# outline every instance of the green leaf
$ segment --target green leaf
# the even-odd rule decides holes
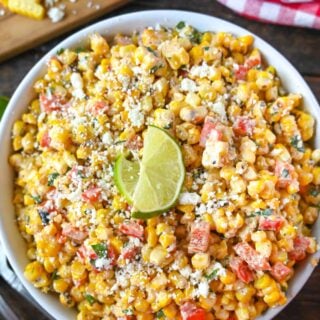
[[[80,53],[85,51],[85,48],[81,47],[78,47],[73,50],[77,53]]]
[[[250,215],[247,217],[251,217],[260,216],[267,217],[273,214],[273,210],[269,208],[265,209],[258,210],[254,212]]]
[[[56,53],[58,55],[62,54],[65,50],[65,48],[59,48]]]
[[[84,294],[85,299],[87,300],[90,305],[94,304],[96,301],[96,299],[91,295],[87,293],[88,294]]]
[[[184,21],[180,21],[176,26],[176,29],[180,30],[181,29],[182,29],[186,26]]]
[[[305,148],[304,147],[303,142],[300,135],[296,135],[292,137],[290,142],[291,146],[292,146],[300,152],[304,153],[305,152]]]
[[[165,318],[165,314],[164,314],[163,310],[159,310],[156,314],[156,318],[158,319]]]
[[[153,74],[159,70],[159,69],[163,67],[163,65],[161,64],[159,64],[154,66],[150,69],[150,73]]]
[[[129,308],[124,310],[123,309],[123,313],[127,315],[133,315],[133,310]]]
[[[48,186],[53,186],[55,180],[59,175],[59,173],[55,173],[57,172],[50,174],[49,173],[48,180]]]
[[[60,278],[58,274],[57,273],[57,268],[56,271],[55,269],[51,275],[51,279],[54,280],[59,279]]]
[[[36,204],[40,204],[42,201],[41,197],[37,195],[38,196],[31,196],[36,203]]]
[[[9,98],[4,96],[0,96],[0,121],[1,119],[3,114],[9,102]]]
[[[203,33],[201,33],[195,29],[192,33],[190,37],[190,41],[194,43],[199,44],[201,42],[202,34]]]
[[[319,195],[320,191],[320,190],[315,188],[311,188],[309,191],[309,194],[314,197],[317,197]]]
[[[99,244],[91,245],[91,246],[95,252],[98,256],[99,258],[103,258],[107,256],[107,250],[106,245],[102,243],[97,243]]]
[[[216,278],[218,274],[219,270],[220,269],[214,269],[210,274],[206,275],[205,274],[205,278],[209,280],[210,281]]]

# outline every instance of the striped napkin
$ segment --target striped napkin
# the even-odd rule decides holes
[[[250,19],[276,24],[302,27],[320,29],[320,0],[216,0],[241,15]]]

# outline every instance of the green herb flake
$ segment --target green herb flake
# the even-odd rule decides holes
[[[181,30],[182,29],[186,26],[184,21],[180,21],[176,26],[176,29]]]
[[[51,273],[51,278],[52,280],[56,280],[60,278],[58,274],[57,275],[57,270],[54,270],[52,274]]]
[[[165,318],[165,314],[164,314],[163,310],[159,310],[156,314],[156,318],[159,319]]]
[[[283,169],[281,173],[281,177],[285,178],[289,177],[289,170],[287,169]]]
[[[159,64],[154,66],[150,69],[150,73],[152,74],[156,73],[159,69],[163,67],[162,64]]]
[[[150,47],[146,47],[146,48],[149,52],[154,54],[155,56],[156,54],[156,52]]]
[[[98,244],[91,245],[92,248],[98,256],[99,258],[103,258],[107,256],[107,250],[106,245],[102,243],[98,243]]]
[[[133,315],[133,310],[129,308],[124,310],[123,309],[123,313],[126,315]]]
[[[81,47],[78,47],[73,50],[77,53],[77,54],[85,51],[85,48]]]
[[[205,278],[209,280],[210,281],[216,278],[218,274],[219,270],[220,269],[214,269],[210,274],[206,275],[205,274]]]
[[[91,295],[87,293],[84,295],[84,296],[86,300],[87,300],[90,305],[93,305],[96,301],[96,299]]]
[[[49,173],[48,180],[48,186],[53,186],[54,184],[55,179],[59,176],[59,173],[55,173],[57,172],[50,174]]]
[[[37,195],[35,196],[31,196],[33,200],[34,200],[36,204],[40,204],[42,201],[41,197]]]
[[[61,48],[57,50],[56,54],[58,55],[62,54],[65,50],[64,48]]]
[[[250,215],[247,217],[251,217],[260,216],[267,217],[273,214],[273,210],[269,208],[265,209],[258,210],[254,212]]]
[[[203,48],[205,49],[203,50],[207,51],[211,48],[207,46]]]
[[[309,194],[314,197],[317,197],[319,195],[320,191],[320,190],[315,188],[311,188],[309,191]]]
[[[202,34],[203,33],[198,32],[200,31],[194,30],[191,35],[190,37],[190,41],[194,43],[199,44],[201,42]]]
[[[301,138],[299,135],[296,135],[292,137],[290,142],[291,146],[295,148],[298,151],[304,153],[305,151],[305,150],[302,139]]]

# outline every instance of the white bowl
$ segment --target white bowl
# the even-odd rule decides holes
[[[173,27],[180,21],[184,21],[202,31],[225,31],[238,35],[251,34],[251,32],[226,21],[213,17],[192,12],[163,10],[158,10],[132,13],[116,17],[97,23],[78,32],[66,39],[46,54],[31,70],[25,77],[13,95],[1,122],[0,131],[0,143],[1,147],[0,162],[1,173],[0,178],[1,191],[0,196],[0,240],[3,245],[6,254],[14,270],[27,290],[44,309],[55,318],[60,320],[75,319],[77,312],[64,307],[60,304],[57,296],[47,295],[34,288],[23,276],[23,270],[28,261],[26,254],[26,245],[20,234],[16,224],[14,209],[12,204],[13,172],[8,163],[8,158],[12,151],[11,146],[11,129],[13,124],[25,110],[29,102],[35,95],[32,88],[34,82],[45,72],[47,60],[60,48],[76,47],[81,46],[90,33],[98,32],[109,37],[118,33],[130,33],[134,30],[142,29],[147,26],[154,26],[158,23],[166,26]],[[270,45],[255,35],[255,46],[259,48],[268,62],[276,68],[285,88],[291,92],[303,93],[305,107],[316,119],[316,131],[315,146],[320,148],[320,110],[317,102],[312,92],[304,80],[294,67],[277,51]],[[314,268],[310,263],[312,256],[309,256],[304,262],[299,264],[295,275],[290,284],[288,294],[288,304],[300,290],[311,274]],[[284,306],[269,310],[258,320],[265,320],[273,318]],[[313,234],[316,238],[320,238],[320,219],[313,227]],[[320,252],[316,252],[312,257],[319,258]]]

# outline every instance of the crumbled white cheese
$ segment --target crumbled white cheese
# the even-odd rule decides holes
[[[75,98],[79,99],[83,99],[85,96],[85,94],[83,90],[83,80],[80,74],[75,72],[74,71],[71,75],[70,79],[73,89],[72,94]]]
[[[212,110],[213,111],[220,116],[223,121],[226,121],[227,119],[225,104],[223,102],[219,101],[215,103],[212,103],[210,106],[210,107]]]
[[[133,110],[129,110],[129,114],[128,115],[131,122],[133,126],[135,126],[140,127],[144,122],[144,117],[142,113],[137,109],[131,109]]]
[[[56,23],[62,20],[65,14],[65,13],[61,8],[55,7],[53,7],[49,9],[47,13],[48,15],[48,16],[53,23]]]
[[[208,297],[209,291],[209,285],[207,280],[202,280],[199,284],[197,289],[193,292],[193,296],[196,297],[202,296],[203,297]]]
[[[105,132],[102,137],[102,142],[106,145],[111,145],[113,142],[112,136],[110,132]]]
[[[181,193],[179,199],[179,204],[183,205],[187,205],[191,204],[192,205],[196,205],[201,202],[201,198],[197,193],[193,193],[185,192],[186,193]]]
[[[106,258],[99,258],[97,259],[96,259],[94,263],[96,268],[99,269],[110,269],[111,265],[111,260]]]
[[[193,80],[186,78],[184,78],[181,82],[181,89],[182,91],[191,92],[196,92],[198,89],[196,84]]]
[[[219,276],[225,276],[226,274],[226,269],[220,264],[222,263],[216,262],[212,265],[211,269],[212,267],[212,270],[217,270],[217,271],[216,275]]]

